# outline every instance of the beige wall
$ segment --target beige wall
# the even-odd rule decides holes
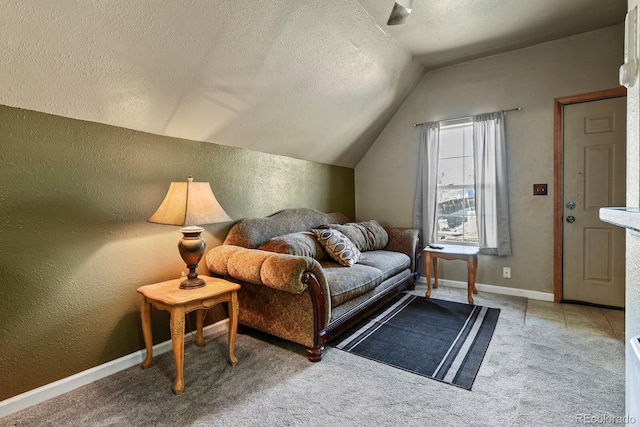
[[[324,211],[340,211],[354,218],[354,169],[328,165],[219,145],[159,136],[121,128],[0,106],[0,275],[0,401],[4,399],[128,354],[143,348],[140,323],[138,286],[178,277],[185,268],[175,246],[181,235],[176,227],[146,223],[147,219],[160,204],[171,181],[185,180],[190,173],[199,181],[209,181],[217,198],[232,218],[263,216],[284,208],[304,206]],[[221,244],[232,224],[204,225],[208,248]],[[164,312],[154,312],[154,342],[168,339],[168,318]],[[224,312],[220,311],[210,316],[215,320]],[[207,272],[202,262],[198,272]]]
[[[623,24],[430,72],[425,76],[355,169],[357,220],[375,218],[385,225],[411,226],[417,166],[419,129],[412,124],[519,107],[524,109],[520,112],[508,113],[507,124],[511,224],[513,256],[503,258],[480,256],[477,282],[553,293],[553,114],[554,98],[617,87],[618,68],[622,62],[623,42]],[[462,263],[442,263],[441,270],[443,278],[466,281],[466,269]],[[533,183],[549,183],[549,196],[532,196]],[[512,279],[502,279],[502,266],[511,267]]]

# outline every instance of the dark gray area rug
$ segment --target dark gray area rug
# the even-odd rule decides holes
[[[348,331],[336,340],[334,346],[339,349],[469,390],[472,386],[494,332],[500,312],[498,309],[427,298],[403,293],[396,296],[387,304],[377,312]]]

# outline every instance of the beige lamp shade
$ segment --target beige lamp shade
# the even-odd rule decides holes
[[[208,182],[193,182],[190,176],[188,182],[171,182],[169,189],[162,203],[155,213],[149,218],[148,222],[170,225],[195,225],[228,222],[233,221],[217,201]]]

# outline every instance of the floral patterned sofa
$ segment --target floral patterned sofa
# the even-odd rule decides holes
[[[324,213],[310,209],[286,209],[267,217],[241,220],[233,226],[223,244],[210,250],[205,258],[210,274],[241,284],[239,295],[240,309],[239,320],[241,324],[305,346],[309,361],[320,361],[324,343],[345,330],[378,304],[399,291],[414,287],[417,278],[416,264],[419,236],[418,230],[405,228],[384,228],[374,221],[351,223],[340,213]],[[331,242],[322,240],[328,235],[340,238]]]

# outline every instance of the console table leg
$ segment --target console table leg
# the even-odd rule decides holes
[[[432,261],[433,263],[433,267],[434,279],[433,288],[438,288],[438,264],[437,257],[433,257]]]
[[[151,304],[144,299],[141,308],[141,319],[142,325],[143,335],[146,351],[146,356],[144,360],[141,365],[142,369],[147,369],[151,365],[153,357],[153,344],[152,340],[151,317]]]
[[[175,394],[181,394],[184,390],[184,380],[183,376],[184,356],[184,306],[174,306],[171,311],[171,318],[170,322],[172,343],[176,374],[173,390]]]
[[[472,294],[477,292],[475,285],[476,278],[477,274],[477,256],[468,256],[468,298],[469,304],[474,304],[474,302]]]
[[[427,291],[425,295],[428,298],[430,298],[432,285],[431,284],[431,257],[430,253],[427,252],[426,256],[425,257],[425,268],[427,284]]]

